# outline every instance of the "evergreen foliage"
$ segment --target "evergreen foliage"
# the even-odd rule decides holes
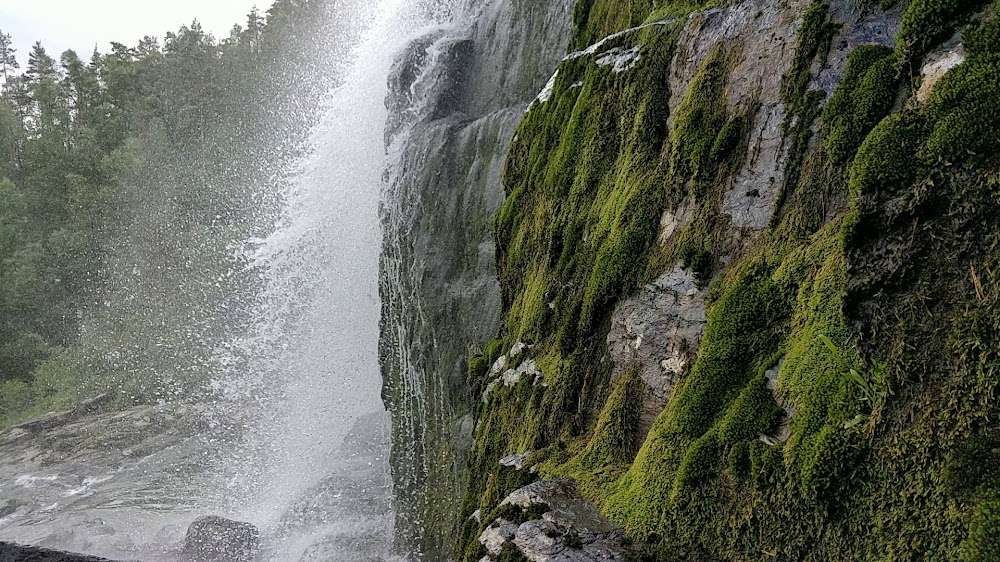
[[[352,14],[326,4],[318,1],[278,0],[265,16],[255,11],[220,42],[195,22],[165,36],[162,42],[149,36],[132,47],[113,42],[109,53],[95,52],[87,61],[71,50],[54,57],[38,42],[31,48],[22,74],[9,35],[0,32],[0,256],[0,426],[99,391],[115,390],[125,402],[176,398],[205,383],[216,365],[218,346],[245,327],[256,285],[246,259],[234,247],[250,237],[267,235],[279,209],[274,182],[299,154],[319,97],[339,70],[322,61],[335,60],[353,33]]]

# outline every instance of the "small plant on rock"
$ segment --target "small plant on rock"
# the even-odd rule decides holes
[[[883,363],[874,359],[866,363],[865,368],[862,372],[851,366],[844,356],[842,351],[828,336],[822,335],[818,337],[831,352],[837,365],[842,371],[842,377],[860,392],[859,401],[863,403],[863,411],[844,424],[844,429],[850,429],[868,420],[871,416],[879,402],[888,395],[887,378],[887,372]]]

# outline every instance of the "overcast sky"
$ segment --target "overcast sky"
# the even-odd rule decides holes
[[[57,59],[62,52],[71,47],[87,61],[95,46],[102,52],[109,52],[111,40],[133,46],[146,34],[162,39],[166,31],[173,31],[195,19],[218,38],[225,38],[234,23],[244,24],[246,16],[255,4],[264,13],[274,0],[0,0],[0,29],[13,36],[19,61],[24,66],[30,46],[40,40],[50,55]]]

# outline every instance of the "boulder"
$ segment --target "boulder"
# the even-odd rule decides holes
[[[253,562],[257,558],[261,544],[260,532],[253,524],[235,521],[215,516],[200,517],[189,526],[185,540],[184,551],[188,558],[195,562]]]

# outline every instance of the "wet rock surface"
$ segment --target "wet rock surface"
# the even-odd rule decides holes
[[[546,480],[533,483],[510,494],[500,505],[521,508],[520,516],[529,519],[520,523],[501,518],[491,523],[478,539],[490,554],[482,562],[497,560],[505,548],[515,547],[519,553],[532,562],[622,562],[636,560],[638,556],[625,539],[622,531],[606,519],[594,505],[583,499],[572,482],[561,480]],[[541,517],[533,517],[529,514],[542,512]]]
[[[390,133],[401,131],[403,124],[413,125],[405,134],[390,134],[391,173],[380,215],[385,233],[380,286],[383,306],[380,354],[386,404],[394,413],[393,467],[398,540],[431,559],[447,559],[453,546],[456,520],[442,515],[459,511],[465,452],[471,443],[473,397],[465,389],[469,349],[481,349],[494,335],[499,324],[501,301],[490,220],[505,199],[501,179],[508,147],[525,110],[542,89],[565,52],[574,1],[528,2],[465,0],[459,3],[469,18],[448,29],[432,31],[401,55],[389,87]]]
[[[216,420],[229,417],[203,404],[140,405],[109,413],[82,409],[43,416],[0,433],[0,541],[103,556],[115,560],[139,560],[143,562],[220,561],[282,558],[369,562],[389,559],[392,520],[390,476],[371,468],[383,464],[388,452],[388,414],[381,412],[361,417],[343,441],[339,458],[330,460],[328,477],[288,500],[282,511],[256,523],[260,531],[255,542],[249,528],[243,536],[250,542],[224,532],[205,535],[203,554],[210,555],[214,547],[232,550],[232,541],[248,546],[257,541],[260,554],[257,558],[205,557],[183,549],[192,522],[212,511],[229,517],[245,508],[243,481],[253,469],[253,460],[238,444],[239,431]],[[234,457],[240,462],[221,462]]]
[[[34,546],[101,555],[117,559],[159,560],[159,554],[142,551],[147,547],[157,550],[180,541],[187,525],[194,517],[186,513],[189,500],[210,475],[211,461],[234,431],[212,423],[206,406],[190,404],[139,405],[109,412],[110,398],[102,396],[85,402],[72,411],[49,413],[0,433],[0,535],[0,539]]]
[[[252,562],[257,556],[261,547],[261,533],[254,525],[215,516],[206,516],[195,520],[188,529],[185,540],[184,553],[193,562]]]
[[[725,99],[732,115],[754,110],[744,167],[735,176],[722,204],[722,210],[731,217],[732,227],[737,233],[742,229],[759,230],[765,227],[780,193],[784,178],[783,164],[786,148],[782,128],[787,111],[781,97],[782,77],[792,64],[802,14],[809,2],[801,0],[791,0],[778,11],[769,0],[748,0],[725,8],[711,9],[693,14],[686,22],[672,63],[670,81],[671,85],[670,114],[675,115],[695,75],[713,50],[721,45],[738,61],[733,69]]]
[[[615,378],[635,363],[640,366],[640,375],[647,387],[640,416],[640,430],[644,437],[669,399],[675,385],[697,353],[706,322],[706,290],[698,287],[691,273],[678,266],[642,289],[638,295],[624,300],[616,308],[612,318],[612,326],[607,338],[608,349],[615,366]]]
[[[19,545],[11,543],[0,542],[0,562],[113,562],[108,559],[81,555],[53,550]]]

